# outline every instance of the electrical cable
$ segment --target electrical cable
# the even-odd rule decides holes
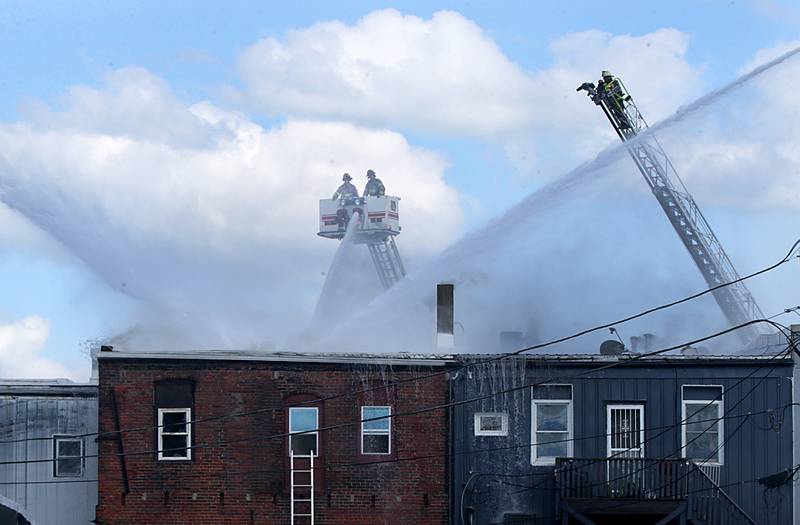
[[[650,308],[615,321],[595,326],[566,336],[523,348],[491,358],[479,361],[474,361],[454,367],[450,367],[440,372],[398,380],[387,384],[318,398],[286,405],[290,407],[298,407],[309,404],[316,404],[343,397],[354,396],[381,389],[388,389],[404,383],[421,381],[457,372],[470,367],[478,366],[516,356],[526,352],[543,348],[575,339],[596,331],[610,328],[693,300],[718,290],[744,281],[771,271],[781,266],[792,259],[800,246],[800,240],[796,240],[787,255],[775,263],[738,279],[718,285],[674,301]],[[269,407],[246,412],[208,416],[187,421],[188,425],[258,414],[272,410],[276,407]],[[110,436],[122,433],[147,431],[163,427],[165,425],[150,425],[141,427],[80,434],[73,437]],[[768,322],[772,319],[764,319],[753,321],[733,327],[730,331],[760,322]],[[22,440],[0,440],[1,444],[49,438],[26,438]],[[685,346],[697,343],[689,342]],[[672,350],[683,347],[676,347]]]
[[[552,377],[540,382],[517,386],[471,398],[430,406],[404,412],[391,413],[387,416],[382,416],[341,423],[306,431],[296,432],[284,432],[267,436],[246,437],[219,441],[202,443],[178,448],[178,450],[193,450],[246,442],[280,439],[306,434],[314,434],[320,432],[347,428],[372,421],[379,421],[411,416],[463,405],[490,398],[500,394],[509,393],[554,382]],[[626,359],[610,363],[573,375],[573,379],[633,362],[710,340],[735,331],[739,329],[761,323],[766,323],[784,329],[786,328],[774,321],[759,319],[754,320],[687,342],[647,353],[633,355]],[[159,449],[110,454],[109,457],[126,457],[156,454]],[[36,460],[0,461],[0,466],[12,464],[53,462],[54,459]],[[99,457],[98,453],[84,457]]]
[[[397,458],[385,461],[361,462],[357,463],[328,466],[315,468],[330,470],[336,468],[356,466],[374,465],[380,463],[393,463],[402,461],[406,461],[446,456],[439,454],[440,455],[406,458]],[[583,376],[595,372],[600,369],[606,369],[626,363],[645,356],[645,353],[625,361],[619,361],[578,374],[572,377]],[[493,396],[502,394],[512,390],[518,390],[521,388],[527,388],[531,386],[539,386],[552,382],[552,378],[549,378],[542,382],[531,385],[526,385],[488,394],[488,396]],[[224,441],[217,443],[203,444],[209,446],[217,444],[223,446],[234,442],[251,441],[274,438],[276,436],[268,436],[263,437]],[[0,462],[0,465],[53,462],[56,459],[45,459],[41,460],[24,460]],[[109,454],[108,457],[115,457],[145,455],[155,454],[158,450],[144,451],[128,452],[124,454]],[[423,413],[442,408],[442,406],[429,407],[409,413],[392,415],[398,417],[418,413]],[[476,398],[447,404],[443,407],[454,406],[474,401]],[[319,429],[319,431],[353,425],[353,423],[347,423],[326,428]],[[664,428],[671,429],[680,426],[683,422],[670,425],[665,425]],[[668,348],[649,353],[649,355],[661,353],[669,350]],[[719,333],[702,338],[700,341],[709,339],[713,337],[718,337]],[[94,458],[99,457],[99,453],[92,455],[85,455],[84,458]],[[385,417],[365,419],[365,421],[374,420],[387,419]],[[86,482],[89,480],[68,480],[71,482]],[[286,437],[291,434],[279,434],[278,437]],[[205,448],[198,446],[186,447],[189,448]],[[770,359],[774,359],[782,354],[777,354]],[[247,472],[267,472],[266,471],[244,471]],[[755,371],[766,365],[762,365],[754,370]],[[726,330],[721,333],[727,333],[731,330]],[[524,444],[525,448],[532,445]],[[686,345],[678,345],[679,348]],[[483,395],[480,399],[487,397]]]

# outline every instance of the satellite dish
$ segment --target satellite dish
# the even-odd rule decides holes
[[[625,350],[624,345],[620,342],[616,340],[607,340],[601,343],[599,351],[601,355],[619,355],[623,354]]]

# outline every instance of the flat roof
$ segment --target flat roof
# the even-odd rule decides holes
[[[346,353],[279,352],[237,351],[221,351],[217,350],[201,351],[133,351],[121,349],[122,350],[102,351],[97,353],[98,360],[197,360],[220,361],[248,361],[300,363],[361,364],[370,364],[406,366],[441,366],[454,361],[454,355],[448,355],[393,353],[382,354]]]
[[[780,357],[774,355],[741,355],[737,354],[721,355],[696,354],[692,355],[676,354],[662,354],[645,356],[641,354],[628,353],[616,355],[588,354],[542,354],[524,353],[514,357],[524,358],[531,361],[554,361],[574,363],[594,363],[601,364],[626,361],[652,364],[657,363],[663,363],[667,364],[679,362],[683,364],[698,364],[702,363],[731,364],[762,363],[769,361],[783,362],[787,364],[793,363],[791,354]],[[463,358],[479,360],[497,358],[500,354],[472,354],[460,356]]]
[[[96,397],[98,393],[98,386],[94,383],[84,383],[74,382],[68,379],[62,378],[57,378],[53,379],[0,379],[0,396],[31,396]]]
[[[165,360],[252,361],[294,363],[359,364],[368,364],[400,366],[442,366],[460,361],[493,360],[508,354],[442,354],[396,353],[379,354],[373,353],[329,353],[295,352],[223,351],[219,350],[187,351],[136,351],[122,349],[98,352],[97,357],[101,360]],[[717,363],[740,364],[769,361],[791,362],[793,358],[789,355],[777,358],[772,355],[751,355],[663,354],[652,356],[643,356],[639,354],[604,355],[598,354],[548,354],[522,353],[508,358],[521,358],[534,361],[555,361],[567,363],[605,363],[623,361],[654,363],[673,363],[680,362],[684,364]]]

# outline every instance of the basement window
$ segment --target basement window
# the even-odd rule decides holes
[[[54,477],[79,477],[83,476],[83,468],[84,444],[83,439],[64,436],[54,436]]]
[[[474,432],[475,436],[508,436],[508,413],[476,413],[474,416]]]
[[[158,409],[158,460],[191,460],[191,448],[189,448],[191,443],[191,409],[187,408]]]
[[[361,453],[365,455],[386,455],[391,453],[391,407],[387,406],[362,406],[361,415],[362,422],[361,429]]]
[[[545,385],[532,388],[532,453],[531,460],[533,464],[553,465],[556,457],[570,457],[573,452],[573,439],[572,385]]]
[[[318,455],[318,427],[319,413],[317,407],[290,407],[289,412],[290,452],[295,455]]]
[[[723,386],[682,385],[682,457],[694,460],[699,463],[716,464],[723,464],[723,444],[722,437],[724,433],[723,406]]]

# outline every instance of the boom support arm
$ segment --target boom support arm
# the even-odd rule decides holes
[[[684,185],[661,145],[653,133],[640,134],[648,129],[648,125],[620,80],[615,79],[621,89],[613,94],[591,83],[583,83],[577,91],[585,90],[594,103],[601,108],[627,150],[710,288],[738,280],[739,276],[729,258],[693,198]],[[723,313],[731,325],[736,325],[764,317],[754,298],[743,282],[738,282],[714,291],[713,295]],[[758,336],[758,330],[753,325],[737,332],[746,344]]]

